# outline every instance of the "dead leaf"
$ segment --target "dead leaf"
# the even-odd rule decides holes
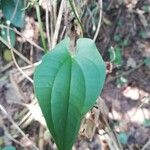
[[[137,88],[133,88],[129,86],[123,91],[123,94],[124,96],[133,100],[138,100],[140,95],[139,94],[139,89]]]
[[[127,61],[127,67],[130,67],[135,68],[136,67],[136,63],[134,59],[131,57],[129,57]]]

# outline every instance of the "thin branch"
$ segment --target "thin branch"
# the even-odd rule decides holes
[[[37,62],[27,66],[21,67],[22,70],[33,68],[37,66],[42,62],[40,61]]]
[[[47,52],[46,41],[45,40],[43,28],[42,24],[40,11],[40,7],[38,3],[35,4],[37,17],[39,25],[41,37],[43,46],[45,53]]]
[[[43,51],[45,50],[34,42],[28,39],[24,36],[23,36],[21,32],[19,32],[16,28],[12,28],[8,26],[6,26],[2,24],[0,24],[0,28],[6,28],[7,29],[8,28],[13,31],[24,39],[32,45],[38,49],[42,50]]]
[[[99,7],[100,10],[99,15],[99,20],[96,32],[95,33],[93,40],[96,41],[97,38],[100,30],[102,19],[102,8],[103,10],[102,0],[99,0],[100,9]]]
[[[52,47],[53,49],[55,45],[56,45],[58,37],[60,26],[60,25],[62,18],[63,13],[64,5],[65,0],[62,0],[61,3],[58,16],[57,19],[55,30],[52,42]]]
[[[46,17],[45,15],[46,19],[46,32],[48,43],[48,49],[52,48],[51,47],[51,42],[50,35],[49,26],[50,28],[49,23],[49,6],[50,8],[49,3],[47,0],[47,7],[45,11],[46,13]]]
[[[50,23],[49,21],[50,27],[50,33],[51,43],[52,45],[52,41],[54,33],[54,21],[55,23],[54,18],[53,11],[52,0],[50,0],[50,8],[49,6],[50,12],[50,21],[49,19]],[[55,15],[56,15],[56,14],[55,13]],[[51,47],[52,49],[52,46]]]
[[[45,50],[34,42],[28,39],[24,36],[23,36],[21,32],[19,32],[16,28],[12,28],[8,26],[6,26],[2,24],[0,24],[0,28],[6,28],[7,29],[8,28],[13,31],[24,39],[32,45],[38,49],[42,50],[43,51]]]
[[[0,41],[10,49],[12,49],[15,54],[16,54],[23,60],[28,64],[32,64],[28,59],[18,52],[15,48],[11,47],[12,46],[8,43],[0,36]]]
[[[25,134],[15,122],[12,118],[7,112],[4,107],[0,104],[0,109],[3,113],[5,116],[6,114],[6,116],[12,124],[20,133],[23,137],[32,143],[32,146],[36,149],[34,150],[38,150],[40,149],[36,147],[36,146]]]
[[[66,30],[66,26],[64,26],[61,34],[60,35],[60,39],[62,39],[64,35]]]
[[[145,145],[143,146],[142,150],[147,150],[145,149],[150,147],[150,137],[149,139]]]
[[[64,7],[64,27],[66,31],[66,35],[67,37],[70,30],[69,25],[68,13],[69,15],[68,6],[69,5],[66,5]],[[67,4],[67,0],[65,0],[65,3]],[[62,33],[63,33],[63,32],[62,31]],[[62,34],[61,35],[62,37]]]
[[[21,74],[32,83],[33,83],[33,80],[22,70],[18,64],[14,55],[14,53],[12,49],[10,49],[14,63],[19,71],[20,71]]]
[[[9,133],[4,125],[3,126],[4,130],[6,135],[9,139],[22,147],[26,148],[24,147],[27,147],[21,143],[21,142],[17,140],[9,134]]]
[[[78,14],[74,3],[74,0],[69,0],[69,2],[75,17],[77,20],[80,26],[81,30],[81,35],[83,38],[84,29]]]
[[[130,74],[141,67],[141,66],[145,64],[145,62],[141,62],[141,63],[136,66],[136,67],[124,72],[119,74],[119,75],[114,76],[116,77],[112,77],[106,81],[106,85],[107,84],[114,81],[115,80],[123,76],[126,76]]]
[[[44,133],[44,128],[41,124],[39,131],[39,141],[38,139],[39,143],[38,141],[38,146],[40,150],[44,150],[44,137],[43,139]]]
[[[12,67],[13,63],[12,60],[11,62],[0,68],[0,73],[4,72],[11,67]]]
[[[57,3],[59,3],[55,0],[50,0],[52,4],[52,9],[53,15],[52,13],[53,17],[53,23],[55,27],[57,20]]]
[[[0,41],[2,41],[7,47],[8,45],[9,50],[10,49],[12,56],[12,60],[13,58],[14,63],[19,71],[24,75],[22,76],[25,76],[32,84],[33,82],[33,80],[27,75],[25,73],[19,66],[14,55],[14,50],[20,54],[18,51],[11,47],[13,46],[9,45],[11,44],[10,41],[10,36],[8,35],[7,37],[10,44],[8,44],[5,40],[4,41],[2,37],[0,37]],[[26,59],[23,55],[22,57],[26,60]],[[29,60],[29,64],[32,64],[30,62]],[[8,28],[8,30],[9,30],[9,29]]]
[[[135,117],[135,113],[136,114],[138,109],[141,109],[142,111],[142,107],[147,101],[150,102],[150,95],[146,96],[148,97],[144,97],[141,101],[141,104],[137,107],[131,116],[131,119],[134,115]]]

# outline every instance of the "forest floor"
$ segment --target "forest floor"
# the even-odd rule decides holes
[[[117,0],[112,1],[108,0],[103,1],[103,18],[99,34],[97,39],[96,44],[107,65],[107,76],[104,88],[101,94],[102,99],[106,103],[108,110],[105,117],[109,123],[112,133],[114,130],[124,150],[150,150],[150,0],[124,0],[124,2]],[[33,150],[33,142],[41,150],[51,150],[56,149],[56,145],[54,143],[45,127],[45,123],[35,99],[33,90],[33,86],[16,68],[12,60],[7,61],[8,56],[3,56],[7,48],[0,42],[1,51],[0,52],[0,145],[14,145],[17,150]],[[108,133],[100,133],[104,128],[102,124],[102,118],[99,117],[99,122],[96,129],[80,135],[74,147],[77,150],[108,150],[109,138],[103,136]],[[34,63],[40,60],[43,53],[39,49],[35,48],[27,42],[23,41],[18,35],[15,46],[19,53],[29,59],[33,63]],[[33,40],[38,44],[40,44],[39,39],[38,26],[36,20],[29,14],[26,18],[26,24],[25,29],[20,32],[25,36],[29,32],[34,34],[26,38]],[[82,18],[83,26],[86,27],[86,36],[92,38],[94,34],[93,27],[89,20]],[[32,65],[25,65],[19,57],[17,57],[18,63],[27,74],[32,77],[33,71]],[[99,16],[96,16],[95,23],[97,25]]]

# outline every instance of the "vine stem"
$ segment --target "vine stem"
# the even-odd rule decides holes
[[[84,29],[78,14],[74,3],[74,0],[69,0],[69,2],[75,17],[77,20],[80,26],[81,30],[81,35],[83,38],[83,35]]]
[[[34,42],[35,41],[30,40],[27,38],[20,32],[14,27],[12,28],[8,26],[1,24],[0,23],[0,28],[4,28],[8,29],[8,27],[10,31],[11,30],[15,32],[17,34],[23,39],[28,42],[35,47],[40,50],[44,51],[45,50]],[[21,56],[20,56],[21,54],[19,55],[19,52],[18,53],[17,56],[18,54],[21,58],[22,57],[23,59],[23,55]],[[16,53],[18,52],[16,50],[15,50],[13,51]],[[25,58],[24,59],[25,61]],[[27,61],[26,60],[26,62],[27,62]],[[30,64],[30,63],[29,62],[29,64]]]
[[[23,76],[25,76],[30,82],[33,83],[33,80],[20,67],[17,62],[14,54],[14,50],[11,45],[10,42],[7,43],[5,40],[3,40],[3,38],[0,36],[0,41],[5,44],[7,47],[10,48],[10,52],[11,52],[12,57],[14,64],[16,65],[17,68],[21,72]],[[9,37],[11,36],[7,36],[7,38],[11,39]],[[8,29],[9,30],[9,29]],[[9,35],[9,34],[8,35]],[[10,41],[10,40],[9,41]]]
[[[41,19],[40,8],[38,3],[35,4],[36,9],[36,13],[39,25],[41,37],[44,50],[45,54],[47,52],[46,43],[44,36],[44,33]]]
[[[99,0],[99,3],[98,1],[100,9],[99,14],[99,19],[97,29],[94,36],[93,40],[96,41],[97,38],[100,30],[102,19],[102,11],[103,7],[102,0]]]
[[[63,13],[64,8],[65,0],[62,0],[60,6],[59,11],[56,22],[55,27],[55,29],[52,40],[52,48],[54,48],[57,42],[59,34],[60,27],[62,19]]]

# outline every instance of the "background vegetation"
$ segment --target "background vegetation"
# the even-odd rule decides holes
[[[75,40],[82,34],[81,29],[82,27],[84,36],[95,40],[98,48],[107,65],[107,77],[104,89],[102,93],[101,99],[86,116],[82,124],[78,139],[73,148],[79,150],[88,149],[92,150],[109,149],[139,149],[148,150],[150,146],[150,103],[150,70],[150,4],[149,0],[106,0],[102,2],[97,0],[75,0],[75,11],[78,12],[78,19],[75,17],[69,2],[64,0],[60,1],[51,0],[29,1],[24,2],[20,0],[0,0],[0,32],[1,30],[0,43],[0,147],[4,149],[25,149],[30,150],[37,149],[44,150],[57,149],[46,128],[44,120],[42,116],[33,92],[32,77],[34,68],[40,61],[44,51],[52,49],[56,44],[67,35],[72,39],[73,45]],[[82,24],[79,24],[79,18]]]

